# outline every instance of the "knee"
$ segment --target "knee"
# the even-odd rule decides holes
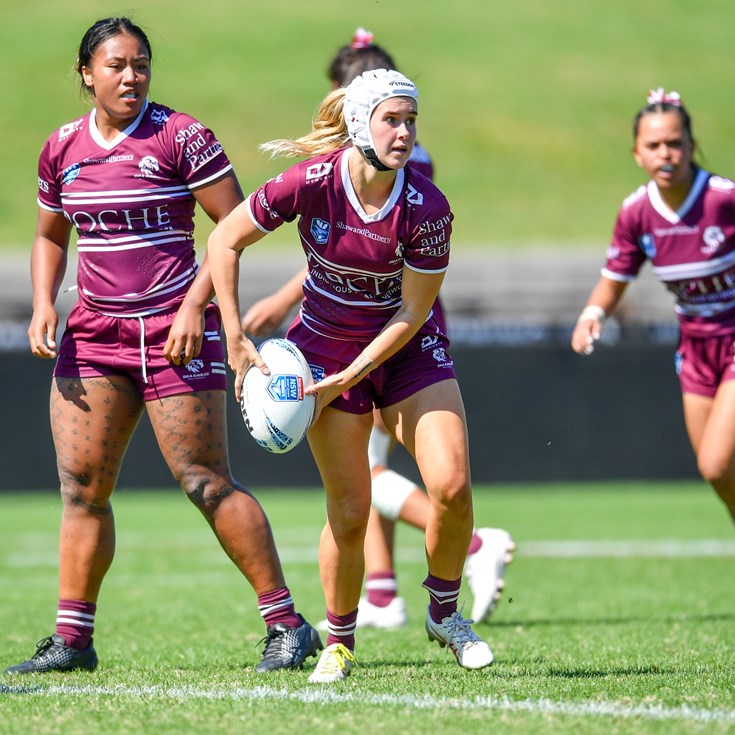
[[[370,509],[369,502],[362,503],[353,500],[347,503],[330,504],[329,513],[329,521],[332,533],[335,538],[347,544],[359,545],[363,543],[368,521]]]
[[[219,477],[203,470],[190,471],[179,476],[177,480],[181,488],[191,502],[203,513],[208,516],[213,515],[223,502],[239,490],[244,492],[243,488],[238,488],[232,479]]]
[[[732,486],[735,492],[735,480],[731,463],[728,459],[721,456],[705,452],[700,452],[697,458],[698,469],[703,479],[712,485],[717,486]]]
[[[467,513],[472,507],[471,489],[468,481],[464,478],[460,477],[443,483],[427,489],[432,502],[440,506],[443,510],[458,513]]]
[[[103,475],[98,475],[90,471],[83,470],[75,471],[58,466],[61,499],[65,513],[77,512],[95,515],[106,515],[112,512],[109,500],[114,487],[114,475],[107,478]]]

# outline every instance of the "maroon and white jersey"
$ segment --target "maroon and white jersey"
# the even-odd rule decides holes
[[[645,260],[650,260],[655,275],[673,294],[682,333],[697,337],[720,335],[735,332],[735,182],[697,168],[693,184],[687,199],[675,213],[663,200],[656,184],[652,181],[641,187],[624,201],[618,217],[602,275],[610,279],[623,282],[633,280]]]
[[[416,271],[433,274],[444,272],[448,266],[452,215],[446,198],[431,181],[408,166],[398,170],[392,191],[381,211],[367,215],[357,198],[348,171],[348,162],[354,148],[349,147],[299,163],[269,181],[248,197],[247,206],[256,226],[267,233],[299,216],[298,229],[310,271],[304,283],[304,296],[300,316],[305,325],[319,334],[343,340],[372,340],[400,307],[403,266]]]
[[[416,141],[407,165],[433,181],[434,178],[434,169],[432,159],[426,150]]]
[[[58,129],[46,142],[39,158],[38,203],[44,209],[63,213],[77,230],[78,267],[77,280],[79,299],[86,308],[112,315],[140,316],[161,311],[181,302],[197,271],[193,238],[195,202],[192,190],[223,175],[233,167],[212,132],[192,117],[148,101],[136,120],[112,141],[107,143],[96,128],[95,111]]]

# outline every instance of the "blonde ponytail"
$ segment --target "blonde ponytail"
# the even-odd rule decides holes
[[[312,123],[312,131],[304,136],[296,139],[276,139],[260,145],[259,150],[270,153],[271,157],[311,157],[327,153],[342,147],[348,142],[349,138],[343,114],[344,101],[346,92],[344,87],[331,92],[323,100]]]

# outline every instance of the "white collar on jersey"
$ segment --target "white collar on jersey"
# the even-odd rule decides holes
[[[96,122],[96,108],[91,110],[89,127],[91,136],[95,143],[106,150],[110,150],[116,146],[133,132],[138,126],[149,105],[149,100],[146,99],[141,111],[134,121],[124,130],[117,135],[112,141],[108,141],[104,140],[97,127]]]
[[[396,177],[393,188],[390,195],[381,209],[372,214],[367,214],[363,208],[357,196],[349,174],[349,160],[351,155],[360,155],[353,147],[349,147],[343,153],[340,164],[342,182],[349,202],[364,223],[367,223],[379,221],[386,217],[388,213],[397,202],[403,189],[405,176],[405,172],[403,168],[396,170]]]
[[[663,199],[657,186],[653,180],[649,181],[647,188],[648,196],[652,206],[660,215],[673,224],[677,224],[689,211],[695,202],[699,197],[706,183],[709,176],[708,172],[698,168],[696,175],[686,199],[676,211],[673,211]]]

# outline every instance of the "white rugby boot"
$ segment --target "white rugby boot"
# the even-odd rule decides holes
[[[504,578],[505,568],[512,560],[516,546],[507,530],[492,528],[481,528],[474,531],[482,540],[482,546],[477,552],[467,557],[463,572],[473,596],[473,602],[471,615],[473,622],[483,622],[489,617],[500,599],[505,583]]]
[[[445,618],[439,623],[434,622],[427,608],[425,627],[430,641],[436,641],[442,647],[448,647],[454,654],[460,666],[464,668],[473,670],[488,667],[493,663],[494,657],[489,645],[478,637],[471,628],[472,620],[467,620],[463,618],[460,611],[456,611],[450,616]]]

